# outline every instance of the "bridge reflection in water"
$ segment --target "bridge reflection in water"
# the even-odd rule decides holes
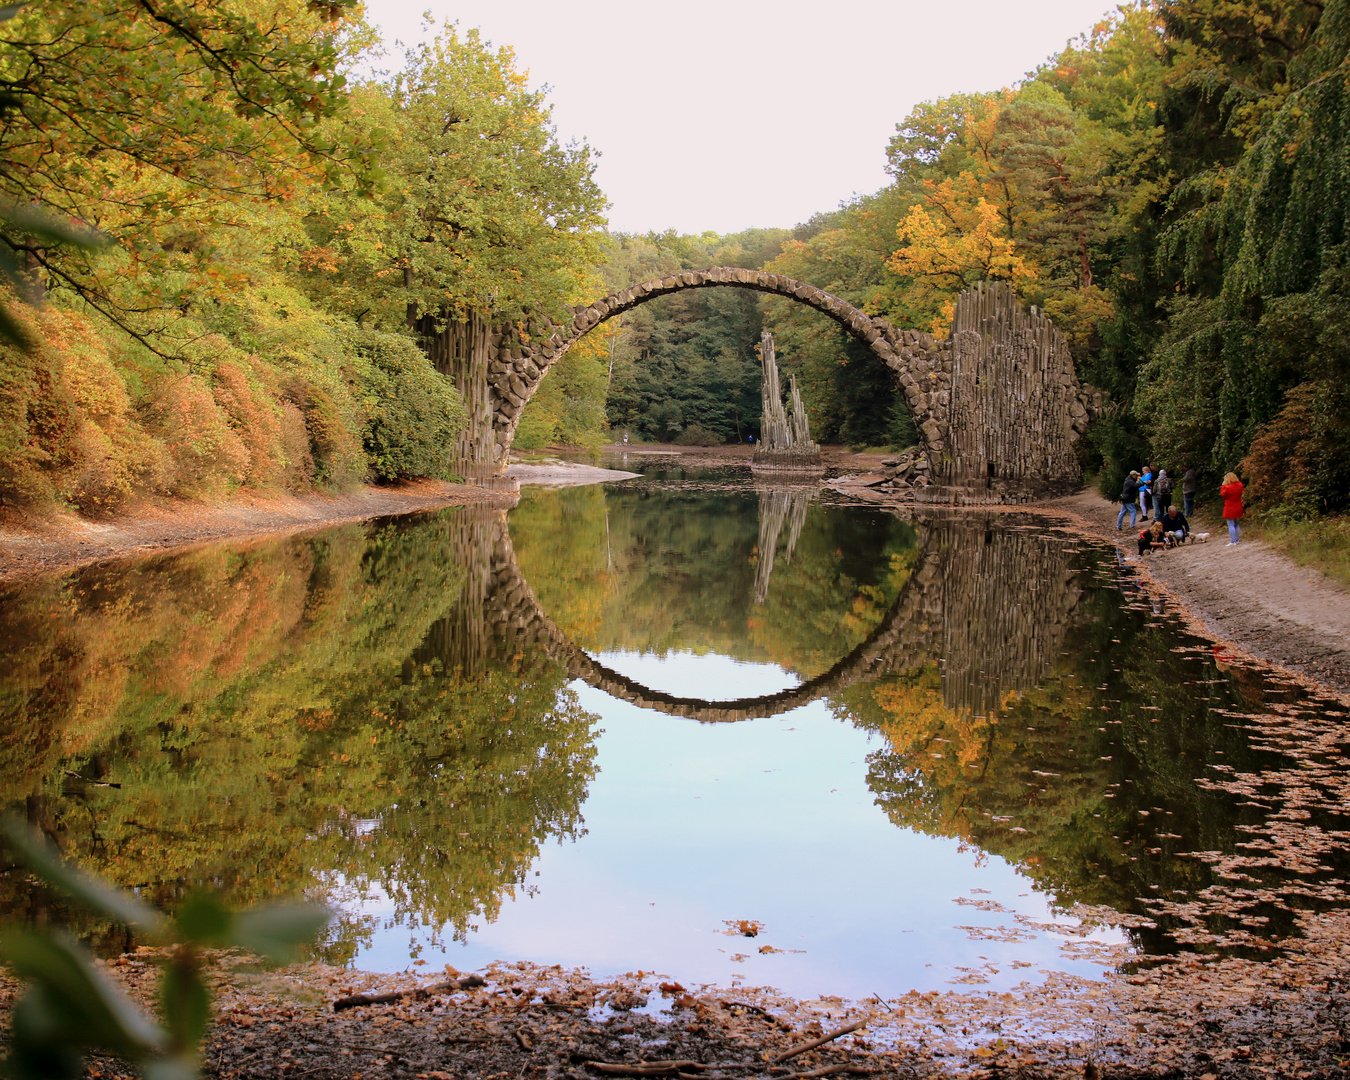
[[[662,753],[688,752],[764,819],[754,853],[770,880],[795,858],[802,835],[763,809],[770,784],[806,831],[840,808],[831,788],[853,786],[858,803],[834,821],[851,861],[833,880],[859,881],[857,867],[911,873],[900,852],[921,837],[974,848],[1017,869],[1014,904],[1029,877],[1054,902],[1103,904],[1152,920],[1131,934],[1156,949],[1171,928],[1227,930],[1231,904],[1250,907],[1272,937],[1293,932],[1293,909],[1218,893],[1212,907],[1156,916],[1140,896],[1208,896],[1216,880],[1193,852],[1233,852],[1266,817],[1249,799],[1194,778],[1287,767],[1236,718],[1261,707],[1262,677],[1225,664],[1122,594],[1114,555],[1082,546],[1021,514],[919,510],[903,523],[874,509],[836,509],[790,492],[687,488],[583,489],[524,498],[515,511],[470,508],[276,539],[224,544],[12,587],[0,595],[0,650],[11,662],[0,681],[0,802],[46,832],[76,861],[165,904],[203,887],[245,904],[279,895],[373,891],[385,899],[379,916],[462,937],[488,925],[539,878],[555,893],[589,850],[610,846],[625,873],[638,847],[662,865],[698,841],[691,863],[743,873],[748,851],[720,813],[690,822],[700,789]],[[711,652],[796,673],[799,686],[743,700],[702,700],[685,684],[654,689],[616,670],[618,655]],[[846,901],[832,894],[816,909],[858,916],[856,950],[873,952],[895,896],[872,878]],[[0,876],[0,908],[50,919],[54,901],[21,876]],[[327,956],[343,960],[378,938],[360,905],[332,931]],[[708,725],[665,722],[568,685],[576,679],[633,705]],[[1340,848],[1320,856],[1319,882],[1350,878]],[[823,732],[849,749],[830,764],[807,741]],[[730,724],[816,702],[785,724]],[[927,879],[914,887],[940,909],[952,895]],[[1262,865],[1250,871],[1275,890],[1287,872]],[[121,931],[80,924],[120,949]],[[407,964],[406,937],[393,943],[395,970]],[[653,807],[654,784],[665,784],[664,810]],[[763,767],[798,760],[797,774]],[[642,669],[690,672],[686,662]]]
[[[908,581],[867,638],[822,673],[777,693],[730,700],[709,700],[652,689],[608,667],[574,642],[542,606],[519,566],[505,509],[466,508],[446,522],[447,538],[466,571],[463,590],[445,616],[432,625],[412,662],[436,662],[468,672],[503,663],[551,663],[611,697],[654,711],[704,722],[732,722],[780,715],[884,675],[939,665],[946,708],[978,716],[989,715],[1012,697],[1035,687],[1060,657],[1067,630],[1083,594],[1063,539],[1028,517],[919,509],[911,512],[920,540]],[[813,493],[809,489],[788,488],[760,492],[760,547],[755,585],[756,604],[767,599],[780,534],[787,528],[785,563],[790,561]]]

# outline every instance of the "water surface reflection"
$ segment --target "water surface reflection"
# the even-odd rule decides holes
[[[220,889],[239,902],[294,892],[338,898],[346,912],[324,948],[327,957],[401,969],[415,953],[468,967],[494,957],[588,964],[597,970],[659,969],[681,978],[774,983],[800,993],[886,994],[956,982],[1008,985],[1040,970],[1092,971],[1093,945],[1121,938],[1090,923],[1109,909],[1139,949],[1251,949],[1294,931],[1297,909],[1345,902],[1339,713],[1203,647],[1154,610],[1113,557],[1026,514],[928,514],[905,521],[876,509],[832,506],[809,491],[675,485],[654,478],[627,486],[527,493],[516,510],[468,509],[87,570],[0,596],[0,645],[9,662],[0,690],[0,780],[4,798],[81,860],[167,904],[196,888]],[[43,918],[58,903],[11,871],[2,884],[8,909]],[[722,936],[726,919],[764,921],[762,940]],[[108,948],[125,942],[112,927],[82,924]],[[1302,863],[1270,857],[1299,847]]]

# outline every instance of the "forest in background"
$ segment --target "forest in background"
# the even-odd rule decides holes
[[[886,147],[890,184],[790,229],[756,229],[729,236],[609,235],[589,147],[559,142],[543,94],[529,90],[512,54],[452,25],[399,58],[396,72],[365,77],[378,42],[352,1],[105,2],[25,8],[0,25],[0,194],[10,202],[2,234],[20,286],[46,305],[8,305],[30,345],[0,349],[0,500],[103,512],[140,493],[215,497],[241,486],[292,490],[451,472],[447,449],[463,415],[455,390],[418,349],[417,321],[551,315],[653,276],[716,264],[763,268],[803,278],[903,327],[946,333],[955,295],[978,280],[1006,280],[1065,330],[1082,378],[1109,393],[1112,407],[1088,431],[1083,466],[1113,496],[1125,471],[1151,459],[1175,471],[1193,462],[1209,484],[1236,467],[1254,503],[1289,520],[1344,512],[1350,497],[1350,412],[1347,408],[1347,90],[1350,0],[1144,0],[1121,7],[1011,88],[983,88],[917,105]],[[523,414],[517,446],[594,445],[615,436],[693,443],[742,442],[759,431],[758,334],[774,330],[785,370],[798,376],[819,439],[857,446],[906,446],[915,434],[886,370],[824,318],[788,302],[731,289],[668,296],[597,327],[553,369]],[[32,209],[99,232],[96,250],[54,242]]]
[[[1152,460],[1176,473],[1193,463],[1210,486],[1232,468],[1243,474],[1251,502],[1286,520],[1342,513],[1350,502],[1346,247],[1349,204],[1345,158],[1350,3],[1157,0],[1124,5],[1012,88],[980,90],[922,103],[900,122],[886,151],[891,184],[787,231],[730,236],[614,238],[605,278],[617,287],[677,269],[728,262],[723,252],[745,250],[745,264],[804,279],[902,327],[948,333],[955,295],[980,280],[1008,280],[1025,301],[1046,309],[1067,337],[1082,379],[1108,392],[1112,405],[1088,433],[1082,459],[1111,498],[1128,470]],[[776,333],[782,367],[799,377],[815,433],[825,442],[898,447],[914,442],[913,426],[883,367],[831,321],[776,296],[718,308],[698,295],[652,302],[610,337],[608,420],[644,437],[694,442],[742,440],[758,417],[752,401],[741,414],[734,356],[747,360],[762,326]]]

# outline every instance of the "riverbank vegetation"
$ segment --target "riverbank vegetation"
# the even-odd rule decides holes
[[[295,490],[415,476],[446,477],[463,410],[454,386],[428,362],[411,327],[424,316],[440,322],[489,306],[505,315],[531,308],[559,313],[592,275],[602,199],[592,181],[589,149],[558,142],[542,95],[528,90],[511,53],[451,27],[405,56],[398,75],[348,81],[355,64],[371,57],[374,38],[353,3],[133,4],[113,0],[95,7],[65,3],[25,9],[0,27],[0,199],[97,229],[106,241],[97,252],[49,245],[11,220],[2,238],[20,260],[35,307],[10,304],[29,346],[0,348],[0,502],[32,507],[64,502],[86,512],[109,511],[137,494],[217,496],[240,486]]]

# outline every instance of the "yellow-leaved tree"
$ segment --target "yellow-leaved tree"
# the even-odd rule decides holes
[[[1005,108],[1016,96],[1011,90],[956,99],[936,114],[948,113],[947,123],[928,121],[925,134],[940,147],[936,156],[947,160],[945,175],[920,177],[919,198],[895,230],[900,244],[887,261],[887,269],[909,281],[909,306],[928,312],[934,334],[943,335],[950,323],[954,296],[979,280],[1005,280],[1017,283],[1036,279],[1038,273],[1014,238],[1025,224],[1028,208],[1019,194],[1016,178],[1000,159],[1000,119]],[[959,123],[952,115],[960,109]],[[907,131],[920,126],[916,120]]]

